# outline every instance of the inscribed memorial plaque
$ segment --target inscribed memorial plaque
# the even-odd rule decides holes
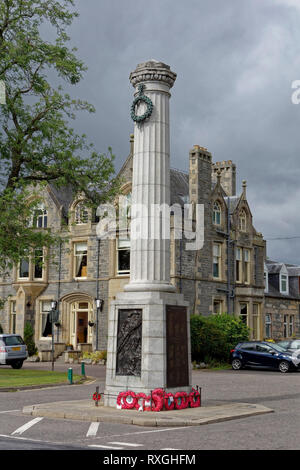
[[[187,314],[186,307],[178,306],[168,306],[166,308],[167,356],[167,387],[180,387],[189,385],[188,349],[187,326]]]

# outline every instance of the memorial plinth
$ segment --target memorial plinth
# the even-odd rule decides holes
[[[130,74],[130,80],[135,89],[135,94],[131,114],[135,122],[134,136],[131,227],[131,240],[130,281],[124,288],[125,292],[119,293],[111,303],[109,315],[106,386],[105,391],[105,402],[107,406],[115,406],[117,395],[122,391],[131,390],[148,394],[155,388],[163,388],[170,392],[181,391],[190,392],[191,374],[190,339],[188,302],[184,302],[183,295],[175,292],[175,288],[170,281],[170,225],[169,218],[162,208],[169,209],[170,201],[170,144],[169,109],[170,89],[177,78],[168,65],[152,60],[138,65],[135,71]]]

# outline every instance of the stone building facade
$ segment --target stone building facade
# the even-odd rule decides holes
[[[265,303],[264,308],[265,314],[266,338],[281,339],[299,337],[300,325],[300,267],[269,260],[265,261]]]
[[[189,153],[189,172],[171,169],[171,281],[190,304],[192,314],[210,315],[225,312],[241,317],[250,328],[252,339],[263,339],[269,336],[280,338],[286,333],[299,334],[299,302],[296,287],[287,294],[276,291],[275,273],[268,271],[270,263],[265,262],[266,244],[261,234],[254,228],[252,215],[247,199],[245,180],[241,192],[237,196],[236,183],[236,165],[230,161],[213,163],[210,151],[195,144]],[[32,324],[35,334],[35,341],[40,352],[50,350],[52,341],[51,330],[48,317],[52,301],[56,301],[59,309],[59,320],[54,328],[56,355],[71,344],[75,350],[105,350],[107,343],[107,322],[110,303],[129,281],[130,265],[130,241],[122,238],[118,232],[116,238],[98,239],[97,234],[98,219],[84,205],[80,197],[67,190],[58,190],[53,186],[48,186],[44,191],[44,204],[40,209],[34,222],[37,228],[50,230],[67,236],[67,242],[47,253],[37,254],[44,259],[43,269],[39,268],[32,257],[24,261],[0,280],[0,297],[6,299],[4,309],[0,311],[0,323],[5,332],[15,332],[23,335],[24,327],[28,321]],[[204,246],[198,250],[188,250],[190,241],[186,238],[177,239],[173,208],[180,208],[184,214],[184,205],[190,203],[194,209],[197,204],[204,204]],[[130,201],[132,175],[133,135],[130,139],[130,153],[120,171],[123,195]],[[291,287],[299,285],[298,270],[287,267]],[[285,327],[287,315],[293,315],[293,329]],[[272,328],[268,327],[271,315]],[[264,285],[269,280],[269,290]]]

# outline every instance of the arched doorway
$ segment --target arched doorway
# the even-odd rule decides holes
[[[63,337],[66,344],[72,344],[75,350],[81,349],[79,345],[82,344],[93,344],[93,337],[95,330],[95,313],[94,315],[95,308],[94,301],[91,297],[84,293],[73,293],[65,295],[61,300],[62,306],[63,330]]]
[[[70,319],[70,343],[73,345],[74,349],[78,349],[78,344],[92,344],[93,334],[93,327],[89,325],[89,322],[93,322],[93,310],[92,306],[90,302],[82,301],[78,301],[71,304]]]

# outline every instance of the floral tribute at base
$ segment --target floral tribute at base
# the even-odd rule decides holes
[[[117,409],[135,409],[139,411],[156,411],[180,409],[201,407],[201,395],[198,390],[193,388],[189,394],[185,392],[178,392],[174,394],[170,393],[166,393],[163,389],[155,389],[150,396],[143,393],[136,393],[132,391],[120,392],[117,399]]]

